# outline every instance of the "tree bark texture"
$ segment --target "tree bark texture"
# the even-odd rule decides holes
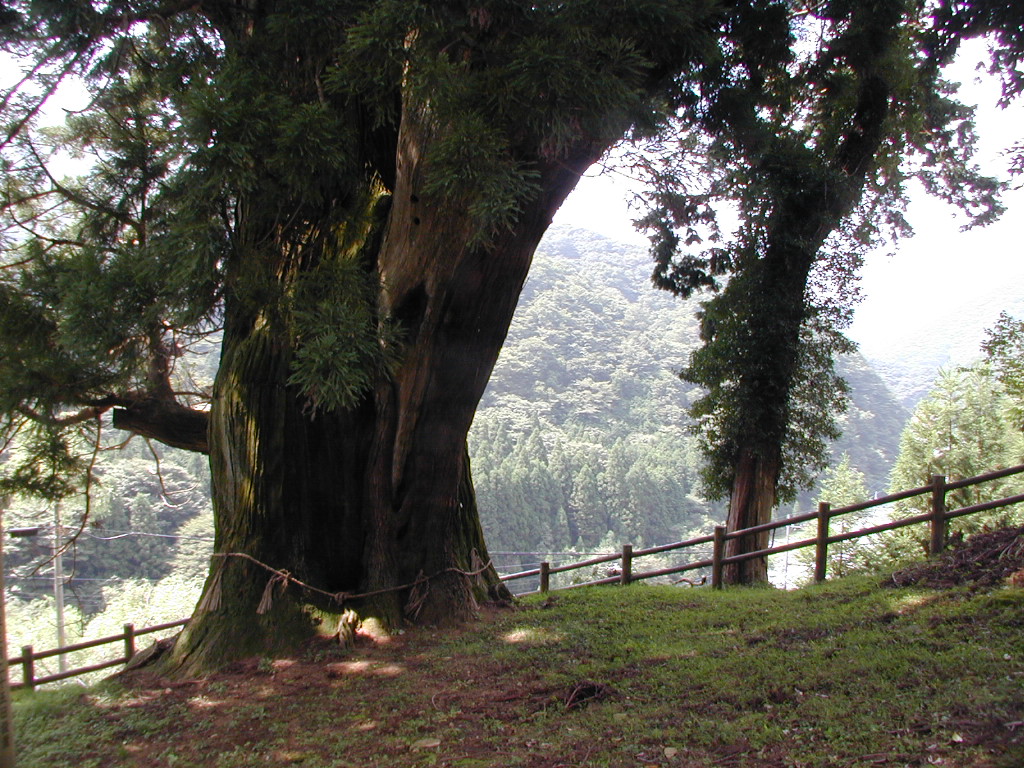
[[[585,170],[634,124],[647,124],[676,89],[674,77],[698,63],[718,8],[681,3],[657,12],[620,3],[598,18],[585,17],[579,6],[478,8],[460,3],[301,3],[211,0],[170,5],[164,12],[182,19],[182,39],[219,38],[196,63],[196,78],[212,86],[203,91],[175,73],[167,86],[196,132],[195,176],[222,198],[211,214],[224,229],[216,300],[224,302],[222,355],[208,416],[192,417],[151,404],[119,404],[121,426],[210,455],[216,533],[215,555],[200,604],[173,657],[182,668],[210,668],[229,658],[291,646],[348,606],[393,628],[405,614],[422,622],[445,622],[469,616],[478,599],[506,594],[492,567],[472,576],[488,560],[473,495],[466,445],[467,432],[503,342],[536,247],[553,215]],[[375,370],[361,400],[311,406],[304,377],[342,343],[309,344],[307,313],[292,311],[308,286],[323,287],[320,265],[350,257],[380,291],[370,316],[401,333],[397,363],[385,372]],[[559,45],[578,31],[579,68],[568,89],[545,73],[534,52],[540,40]],[[316,299],[321,315],[345,306]],[[487,215],[503,222],[496,230],[480,221]],[[190,29],[193,14],[203,18],[200,31]],[[167,374],[165,357],[150,372]],[[395,347],[381,332],[381,349]]]
[[[758,456],[748,449],[744,449],[737,464],[726,525],[727,531],[735,531],[761,524],[753,521],[770,522],[775,505],[776,497],[775,491],[778,472],[778,458]],[[723,581],[727,584],[752,584],[768,582],[767,559],[762,557],[726,564],[723,570]],[[765,531],[726,541],[726,557],[736,556],[765,549],[769,546],[769,532]]]
[[[540,195],[525,204],[515,226],[482,243],[475,235],[473,220],[458,206],[423,191],[425,145],[430,139],[429,125],[406,118],[399,137],[396,183],[381,242],[375,253],[381,285],[380,315],[398,320],[403,333],[402,361],[357,407],[337,413],[310,413],[300,393],[288,383],[290,351],[286,331],[272,312],[234,312],[228,301],[222,355],[210,418],[210,451],[216,524],[215,557],[200,606],[174,652],[178,664],[189,671],[210,668],[230,658],[286,648],[317,631],[331,632],[343,602],[295,586],[268,588],[272,573],[241,554],[291,575],[323,592],[340,595],[364,617],[394,629],[404,617],[423,623],[451,623],[471,616],[479,600],[507,597],[493,567],[475,574],[488,559],[473,492],[466,442],[473,416],[503,343],[535,249],[555,211],[604,146],[588,146],[541,169]],[[267,594],[273,599],[269,611],[257,613]]]

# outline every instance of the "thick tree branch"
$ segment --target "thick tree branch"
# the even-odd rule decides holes
[[[19,407],[17,411],[26,418],[37,423],[53,427],[69,427],[92,420],[100,416],[114,406],[116,402],[116,398],[108,398],[89,405],[74,413],[60,417],[53,417],[42,414],[24,405]]]
[[[147,393],[135,393],[126,395],[112,395],[84,406],[79,411],[63,416],[55,417],[40,413],[26,406],[21,406],[16,410],[26,419],[53,427],[69,427],[95,419],[113,409],[113,426],[163,443],[170,446],[204,454],[208,453],[207,429],[209,413],[182,405],[171,397],[163,398]]]
[[[163,443],[172,447],[205,454],[209,453],[208,436],[209,413],[189,408],[171,400],[147,397],[124,407],[115,408],[113,412],[113,426]]]

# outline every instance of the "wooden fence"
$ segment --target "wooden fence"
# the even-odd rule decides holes
[[[632,582],[710,567],[712,587],[722,586],[722,572],[725,565],[811,546],[815,547],[815,581],[825,580],[828,547],[832,544],[910,525],[925,523],[930,525],[930,552],[935,555],[945,549],[948,520],[1024,502],[1024,493],[948,511],[945,504],[946,492],[988,482],[1024,472],[1024,464],[963,480],[949,482],[942,476],[933,476],[931,484],[865,502],[833,509],[826,503],[820,504],[816,512],[800,515],[745,529],[729,532],[722,526],[716,527],[713,534],[683,541],[634,551],[631,545],[623,545],[621,552],[555,567],[545,562],[538,568],[501,576],[502,582],[539,576],[540,592],[549,592],[551,575],[613,562],[619,562],[618,573],[612,576],[572,585],[562,589],[611,583],[628,584]],[[9,658],[10,667],[21,666],[22,682],[12,684],[12,688],[30,688],[127,663],[135,655],[135,637],[186,625],[188,618],[140,629],[126,623],[121,634],[35,653],[31,645],[23,647],[21,656]],[[925,494],[931,494],[931,507],[929,512],[870,527],[835,535],[829,533],[830,521],[838,517]],[[727,540],[767,531],[772,531],[817,520],[816,537],[730,557],[724,555]],[[124,642],[124,655],[107,661],[36,678],[35,661],[117,642]],[[712,558],[698,559],[681,566],[634,572],[634,562],[642,557],[701,546],[712,544]]]
[[[22,647],[22,655],[8,659],[9,667],[20,666],[22,671],[22,682],[10,684],[12,689],[25,688],[33,689],[37,686],[46,683],[54,682],[127,663],[136,654],[135,639],[136,637],[186,625],[188,618],[135,630],[133,624],[125,624],[123,633],[90,641],[82,642],[63,647],[39,652],[35,652],[31,645]],[[125,651],[123,656],[95,664],[40,677],[35,676],[35,662],[39,660],[63,655],[104,645],[123,642]]]
[[[946,494],[950,491],[982,484],[1024,472],[1024,464],[970,478],[947,483],[945,476],[933,475],[931,484],[867,501],[833,509],[826,503],[820,504],[817,511],[782,519],[761,525],[730,532],[721,526],[716,527],[713,534],[665,545],[634,551],[631,545],[624,545],[620,553],[604,555],[556,567],[544,561],[536,568],[502,576],[501,580],[506,582],[520,579],[539,577],[539,592],[550,592],[550,579],[552,575],[614,562],[619,563],[614,575],[568,586],[562,589],[613,583],[626,584],[640,580],[710,568],[712,587],[722,587],[722,573],[725,565],[809,547],[815,547],[814,577],[817,582],[825,579],[829,545],[911,525],[927,523],[930,527],[929,552],[936,555],[946,547],[948,520],[1024,502],[1024,493],[952,510],[946,510]],[[869,527],[834,535],[830,534],[830,522],[835,518],[925,494],[931,495],[929,512]],[[725,548],[728,540],[817,521],[816,536],[739,555],[725,557]],[[645,556],[709,545],[713,545],[711,558],[698,559],[684,565],[647,571],[635,572],[635,561]]]

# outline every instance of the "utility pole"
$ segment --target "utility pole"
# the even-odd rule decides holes
[[[53,555],[54,575],[53,585],[56,610],[57,634],[57,648],[63,648],[65,644],[64,597],[63,593],[64,579],[62,560],[63,551],[62,546],[61,509],[60,502],[56,502],[54,509]],[[65,654],[59,654],[59,670],[62,674],[67,671],[67,660]]]

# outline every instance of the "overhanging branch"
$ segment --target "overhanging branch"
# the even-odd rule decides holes
[[[209,418],[208,413],[183,406],[175,401],[153,398],[147,398],[123,407],[115,408],[113,412],[113,426],[149,438],[154,439],[167,445],[185,450],[207,454],[209,450],[207,433]]]

